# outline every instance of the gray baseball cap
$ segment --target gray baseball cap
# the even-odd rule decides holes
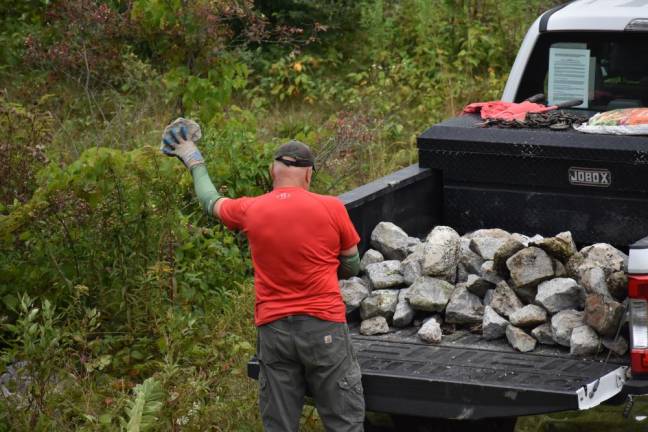
[[[309,147],[305,144],[296,140],[292,140],[280,146],[276,151],[274,156],[274,160],[279,161],[289,166],[304,167],[309,167],[314,166],[314,157]]]

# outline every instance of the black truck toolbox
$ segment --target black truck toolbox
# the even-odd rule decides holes
[[[443,223],[453,227],[462,233],[480,228],[497,227],[526,234],[552,235],[569,229],[578,243],[608,242],[623,247],[644,236],[648,227],[648,137],[627,137],[584,134],[573,130],[565,131],[489,128],[479,127],[480,119],[477,115],[466,115],[451,119],[430,128],[418,138],[419,166],[436,170],[443,188]]]

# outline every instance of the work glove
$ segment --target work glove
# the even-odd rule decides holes
[[[180,117],[168,125],[164,130],[160,149],[162,153],[168,156],[175,156],[183,162],[188,169],[200,164],[204,164],[203,157],[195,144],[202,136],[200,126],[194,121]]]

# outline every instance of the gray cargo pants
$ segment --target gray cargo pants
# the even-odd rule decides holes
[[[257,328],[257,356],[260,364],[259,387],[259,404],[265,432],[289,432],[298,430],[306,389],[312,395],[317,409],[327,432],[362,432],[365,410],[360,368],[351,344],[347,324],[325,321],[306,315],[296,315],[283,318]]]

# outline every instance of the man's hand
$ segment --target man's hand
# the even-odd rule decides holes
[[[184,163],[186,167],[190,169],[194,166],[204,163],[204,159],[195,144],[202,136],[201,128],[195,121],[180,117],[175,120],[165,128],[162,138],[161,150],[165,155],[178,157]]]

